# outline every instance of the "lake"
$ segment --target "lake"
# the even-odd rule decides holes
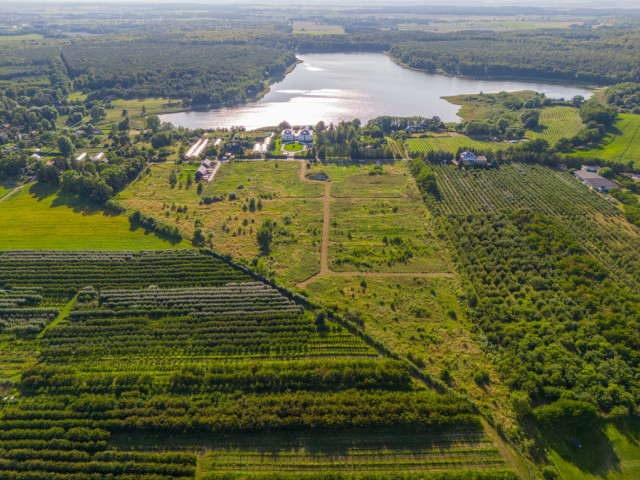
[[[274,126],[285,120],[294,125],[314,125],[321,120],[328,124],[358,118],[364,123],[371,119],[382,115],[399,116],[439,116],[445,122],[461,120],[457,115],[459,107],[439,97],[463,94],[490,93],[505,91],[532,90],[543,93],[549,97],[569,99],[576,95],[591,97],[591,91],[584,87],[536,82],[499,80],[480,80],[420,72],[402,68],[382,53],[322,53],[299,55],[301,63],[281,81],[272,85],[270,91],[258,101],[232,108],[224,108],[207,111],[191,111],[160,115],[162,121],[193,129],[228,128],[234,126],[244,126],[249,130],[267,126]]]

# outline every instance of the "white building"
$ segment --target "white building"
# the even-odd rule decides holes
[[[282,141],[289,142],[295,141],[295,136],[292,130],[290,129],[286,129],[282,132],[281,137]]]
[[[296,136],[296,140],[302,143],[313,143],[313,131],[310,129],[301,129]]]

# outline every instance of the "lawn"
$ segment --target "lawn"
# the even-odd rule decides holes
[[[620,119],[616,123],[613,131],[606,135],[598,147],[593,149],[576,151],[571,155],[582,157],[588,160],[598,159],[627,164],[625,163],[632,162],[636,168],[640,166],[640,115],[630,114],[619,114]]]
[[[288,143],[284,145],[284,150],[288,152],[297,152],[302,151],[304,147],[303,146],[302,144],[295,142],[297,143]]]
[[[172,244],[152,234],[147,234],[142,228],[132,231],[126,216],[113,216],[106,213],[98,206],[87,205],[87,202],[57,191],[55,189],[34,184],[0,203],[0,224],[2,231],[0,238],[0,249],[61,249],[65,250],[88,249],[129,249],[134,250],[171,248]]]

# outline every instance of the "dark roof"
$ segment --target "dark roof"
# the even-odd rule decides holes
[[[589,171],[585,170],[575,170],[574,175],[593,188],[600,190],[609,190],[613,188],[619,188],[619,185],[613,181],[605,178],[594,172]]]

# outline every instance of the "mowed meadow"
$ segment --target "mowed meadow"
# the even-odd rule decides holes
[[[614,125],[610,132],[606,135],[597,147],[592,149],[579,149],[571,155],[582,157],[586,161],[599,159],[602,160],[626,164],[631,162],[637,169],[640,165],[640,115],[632,114],[620,114],[619,119]]]
[[[94,206],[73,196],[39,184],[27,184],[19,192],[13,193],[0,202],[0,223],[3,227],[0,239],[0,250],[19,249],[123,249],[136,250],[173,248],[175,245],[139,228],[132,228],[126,216],[107,213],[102,207]]]

